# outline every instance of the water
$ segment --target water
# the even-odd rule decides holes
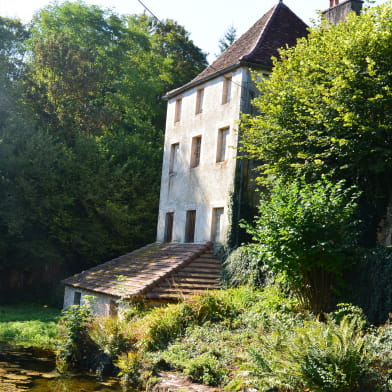
[[[111,378],[102,380],[87,374],[81,374],[65,377],[61,377],[55,369],[55,359],[53,354],[49,351],[39,349],[15,347],[4,344],[0,344],[0,392],[21,392],[25,391],[38,392],[121,392],[120,386],[116,380]]]

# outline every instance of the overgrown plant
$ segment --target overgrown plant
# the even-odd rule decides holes
[[[290,287],[305,306],[317,314],[330,310],[333,303],[333,296],[343,272],[351,263],[350,255],[356,245],[358,235],[357,224],[355,217],[357,194],[353,188],[346,189],[344,182],[332,183],[325,176],[321,180],[310,184],[303,179],[289,184],[278,180],[269,195],[261,195],[261,201],[259,205],[259,215],[255,217],[254,226],[244,225],[257,243],[248,249],[258,254],[258,262],[249,266],[255,269],[263,270],[266,264],[275,273],[284,275]]]
[[[92,321],[92,310],[90,301],[86,301],[84,305],[73,305],[63,311],[63,314],[60,320],[60,335],[56,353],[56,361],[57,367],[60,372],[64,372],[70,369],[76,368],[85,362],[86,346],[92,341],[88,333],[88,328]]]
[[[355,317],[351,318],[344,316],[338,325],[329,317],[325,323],[316,320],[305,322],[302,327],[298,327],[293,330],[281,329],[276,329],[270,334],[260,336],[260,346],[251,350],[251,355],[255,364],[254,374],[257,378],[256,384],[264,391],[269,391],[272,387],[280,390],[298,392],[306,391],[319,392],[355,392],[361,390],[362,381],[366,379],[370,371],[371,356],[365,335],[359,327],[360,323]]]

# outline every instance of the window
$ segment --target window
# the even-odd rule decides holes
[[[174,122],[176,123],[180,121],[181,117],[182,99],[183,98],[179,98],[176,100],[175,107],[175,117]]]
[[[224,77],[223,85],[222,104],[225,104],[229,102],[231,98],[231,92],[232,80],[232,76],[228,76]]]
[[[256,96],[255,92],[251,90],[250,92],[249,90],[249,108],[248,112],[253,116],[257,114],[257,110],[253,104],[253,100],[254,100]]]
[[[202,140],[201,136],[197,136],[192,138],[191,152],[191,156],[190,167],[193,168],[197,167],[200,163],[201,145],[201,140]]]
[[[227,127],[219,129],[218,133],[217,150],[216,162],[222,162],[226,160],[227,158],[227,144],[229,133],[229,127]]]
[[[80,305],[81,303],[81,292],[75,292],[74,295],[74,299],[73,304],[76,305]]]
[[[171,144],[170,158],[169,169],[169,174],[173,174],[176,173],[178,164],[179,144],[180,143],[173,143],[175,144]]]
[[[174,213],[172,212],[168,212],[170,213],[166,213],[165,221],[165,225],[164,242],[171,242],[172,240],[173,227],[174,217]]]
[[[196,105],[196,109],[195,113],[197,114],[202,113],[203,107],[204,92],[204,88],[201,88],[197,90]]]
[[[224,208],[214,208],[213,211],[212,215],[211,236],[211,240],[214,242],[221,242],[222,240],[221,235],[222,237],[222,226],[223,220]]]
[[[109,306],[109,316],[112,317],[117,317],[118,315],[118,303],[116,301],[112,300],[111,299]]]
[[[186,214],[185,236],[185,242],[188,243],[193,243],[194,241],[195,232],[196,214],[196,210],[188,210]]]

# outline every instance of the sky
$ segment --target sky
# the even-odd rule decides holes
[[[218,42],[223,36],[228,27],[232,25],[236,28],[238,37],[248,29],[266,12],[280,0],[141,0],[159,19],[174,19],[185,27],[194,43],[209,55],[208,59],[212,62],[218,52]],[[17,17],[26,22],[30,21],[35,12],[49,4],[49,0],[0,0],[0,16],[7,17]],[[317,11],[326,9],[329,5],[329,0],[284,0],[285,4],[303,20],[310,25],[317,21],[318,16]],[[145,10],[138,0],[84,0],[88,4],[95,4],[110,9],[119,14],[129,14],[140,13]],[[376,0],[375,5],[385,3],[387,0]]]

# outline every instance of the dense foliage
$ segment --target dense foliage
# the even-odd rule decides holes
[[[117,367],[117,371],[123,382],[124,390],[152,390],[152,386],[159,381],[165,371],[177,371],[189,376],[191,380],[233,391],[254,388],[261,391],[326,392],[385,392],[390,391],[390,373],[392,368],[391,347],[392,342],[390,325],[377,329],[368,329],[361,310],[345,303],[337,311],[326,316],[326,321],[322,322],[302,309],[295,299],[288,296],[275,285],[269,285],[260,290],[245,287],[206,293],[186,300],[182,303],[147,309],[140,305],[123,311],[123,319],[111,319],[97,318],[88,325],[87,333],[97,347],[108,355]]]
[[[307,184],[303,179],[290,184],[282,182],[277,182],[268,196],[263,196],[259,206],[259,214],[255,219],[254,226],[248,225],[247,229],[258,245],[250,246],[249,251],[258,253],[259,259],[258,264],[253,264],[253,269],[263,269],[264,263],[276,273],[284,275],[290,287],[299,297],[307,307],[317,314],[323,311],[328,311],[333,303],[333,294],[336,289],[343,272],[349,265],[350,261],[349,256],[353,252],[358,235],[354,214],[356,206],[355,200],[358,196],[350,189],[346,190],[342,182],[333,184],[325,178],[312,184]],[[258,276],[256,270],[253,276]]]
[[[27,295],[43,293],[62,277],[101,262],[154,240],[158,203],[165,106],[162,97],[166,91],[194,77],[206,64],[205,55],[193,44],[184,28],[171,21],[155,23],[143,16],[120,16],[96,6],[67,1],[50,5],[37,13],[29,27],[16,20],[0,18],[0,227],[0,297],[10,289],[23,291]],[[191,64],[176,74],[182,61]]]
[[[391,225],[386,210],[392,194],[390,175],[392,164],[391,144],[392,82],[392,9],[390,1],[383,5],[366,10],[359,16],[352,14],[347,21],[336,26],[324,24],[312,28],[308,38],[300,40],[295,47],[281,51],[281,61],[275,61],[273,72],[270,79],[259,84],[261,94],[253,103],[262,115],[244,118],[243,136],[245,149],[249,155],[261,160],[263,176],[282,176],[289,180],[304,176],[309,182],[327,173],[337,180],[346,179],[349,185],[355,184],[363,192],[360,204],[365,228],[362,242],[367,245],[375,245],[378,225],[383,222],[378,238],[384,240],[385,229]]]
[[[345,273],[344,277],[346,284],[345,290],[342,293],[342,298],[359,306],[363,309],[368,318],[371,323],[378,325],[385,323],[391,313],[392,305],[392,251],[391,247],[378,247],[369,249],[358,249],[356,253],[356,258],[357,262]]]

